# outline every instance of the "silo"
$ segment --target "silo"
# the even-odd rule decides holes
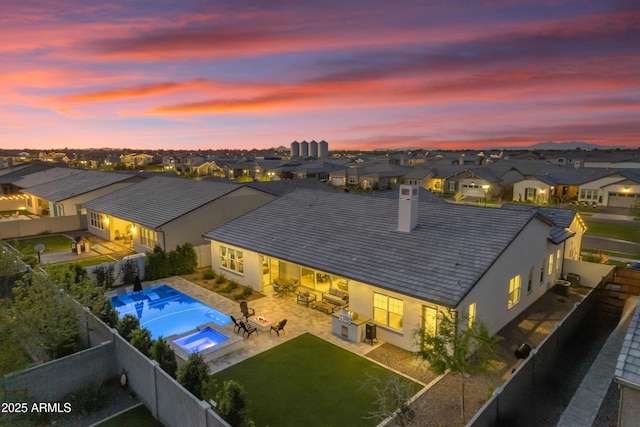
[[[318,143],[314,140],[312,140],[309,145],[309,156],[317,158],[318,156]]]
[[[309,154],[309,144],[306,140],[300,143],[300,156],[303,157],[307,157]]]
[[[319,142],[319,157],[327,157],[329,156],[328,149],[328,143],[324,140],[323,140]]]
[[[291,157],[299,157],[300,151],[300,143],[296,141],[295,141],[291,143]]]

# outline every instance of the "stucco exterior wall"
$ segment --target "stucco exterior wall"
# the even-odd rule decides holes
[[[201,236],[206,232],[262,205],[276,198],[266,193],[248,188],[242,187],[187,214],[169,223],[158,228],[158,240],[162,239],[160,232],[164,233],[164,242],[159,242],[167,250],[173,250],[176,246],[188,242],[195,246],[209,243]]]
[[[611,184],[602,188],[602,206],[609,206],[609,193],[626,193],[636,195],[640,194],[640,184],[630,183],[630,180],[625,180],[618,183]]]
[[[624,177],[617,175],[613,175],[594,180],[579,186],[578,193],[578,200],[594,200],[592,199],[581,198],[581,190],[586,189],[594,190],[598,190],[598,198],[597,200],[599,204],[604,204],[603,193],[602,187],[624,180]]]
[[[547,240],[550,225],[535,217],[515,239],[478,282],[457,308],[461,312],[467,312],[470,304],[476,302],[476,318],[484,322],[492,334],[496,333],[505,325],[512,320],[552,287],[556,279],[560,276],[563,267],[557,268],[557,251],[561,250],[560,259],[563,260],[562,245],[555,245]],[[520,274],[521,281],[519,302],[509,309],[508,304],[510,279]],[[533,277],[531,291],[527,292],[529,270],[533,265]],[[550,254],[553,256],[553,268],[550,275],[548,270]],[[541,264],[544,259],[544,280],[540,281]]]
[[[619,427],[637,427],[640,419],[640,390],[625,386],[621,386],[620,391],[620,408],[618,424]]]
[[[549,185],[539,180],[535,179],[526,179],[514,183],[513,188],[513,201],[527,201],[525,188],[532,188],[536,189],[536,196],[542,197],[543,195],[547,197],[549,196],[551,189]]]

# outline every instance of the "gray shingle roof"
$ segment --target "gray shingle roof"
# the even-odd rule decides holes
[[[555,244],[559,244],[568,239],[577,233],[569,228],[577,214],[576,210],[526,205],[511,203],[506,203],[501,207],[504,209],[518,211],[528,211],[536,213],[540,215],[548,221],[553,224],[549,232],[549,240]]]
[[[44,183],[50,182],[61,178],[81,173],[85,170],[63,167],[57,167],[26,175],[12,183],[21,188],[27,188]]]
[[[397,232],[398,200],[381,197],[365,197],[353,194],[314,192],[302,190],[283,196],[205,234],[207,238],[349,278],[443,305],[455,307],[518,234],[536,215],[532,212],[521,212],[460,205],[419,202],[418,226],[411,233]]]
[[[640,301],[639,299],[625,337],[615,370],[615,376],[629,383],[634,384],[640,390]]]
[[[83,207],[130,221],[152,228],[156,228],[200,207],[230,192],[241,187],[236,184],[224,184],[208,182],[203,182],[182,178],[173,178],[158,177],[147,179],[114,192],[84,204]]]
[[[130,179],[132,175],[129,175],[87,170],[75,175],[65,177],[52,181],[26,188],[21,192],[28,193],[47,201],[58,202],[82,194],[87,193],[124,180]]]

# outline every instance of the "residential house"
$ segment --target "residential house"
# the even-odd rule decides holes
[[[53,167],[55,168],[46,169],[30,174],[22,176],[21,178],[14,181],[13,185],[17,187],[21,191],[26,188],[33,187],[41,184],[54,182],[59,179],[83,173],[84,169],[79,169],[64,167]],[[49,216],[49,203],[44,201],[38,202],[37,198],[30,197],[26,197],[26,209],[30,212],[38,215]]]
[[[554,225],[549,219],[534,211],[515,211],[454,204],[418,201],[418,187],[400,186],[400,198],[372,197],[354,194],[301,191],[289,193],[208,232],[204,236],[211,241],[212,269],[259,291],[271,286],[275,279],[298,280],[299,284],[319,296],[334,287],[348,292],[348,308],[362,319],[370,318],[376,324],[378,338],[407,350],[415,350],[415,332],[420,326],[435,331],[438,311],[450,308],[485,322],[492,334],[498,331],[547,291],[561,275],[564,256],[564,240],[571,235],[551,236]]]
[[[132,184],[144,180],[142,176],[129,174],[104,172],[89,170],[81,170],[79,173],[25,188],[20,191],[28,198],[27,204],[33,214],[44,215],[45,211],[52,217],[77,215],[87,213],[81,206],[84,203]]]
[[[426,189],[430,188],[432,183],[432,179],[435,175],[435,173],[432,169],[428,169],[423,167],[414,167],[413,169],[404,175],[404,183],[408,185],[415,185],[422,188]],[[442,192],[441,181],[439,180],[432,185],[436,187],[434,190],[441,193]]]
[[[640,172],[636,169],[621,170],[617,175],[621,178],[619,180],[601,187],[602,197],[602,205],[613,207],[629,207],[640,206]]]
[[[275,196],[250,188],[235,184],[198,181],[177,177],[153,177],[88,202],[82,206],[87,210],[89,232],[106,240],[130,244],[136,252],[144,253],[151,250],[157,245],[166,250],[172,250],[178,245],[190,243],[196,247],[208,245],[200,254],[200,267],[210,264],[208,243],[201,235],[207,231],[272,200]]]
[[[158,159],[154,156],[149,154],[143,153],[131,153],[129,154],[122,154],[120,157],[120,162],[128,168],[133,169],[137,169],[142,168],[153,163]]]

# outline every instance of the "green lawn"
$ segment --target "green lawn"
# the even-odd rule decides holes
[[[44,235],[30,238],[8,241],[6,242],[10,244],[24,255],[36,255],[37,253],[33,247],[37,244],[43,244],[45,247],[44,253],[66,250],[71,251],[71,239],[63,235],[56,234],[54,235]]]
[[[23,209],[15,209],[13,210],[0,210],[0,216],[8,215],[12,215],[16,213],[17,212],[19,212],[20,215],[26,215],[30,214],[27,210]]]
[[[219,386],[226,380],[234,379],[242,384],[251,402],[251,416],[258,426],[315,426],[319,425],[334,426],[376,426],[380,420],[366,418],[374,408],[373,403],[377,396],[372,386],[366,384],[372,376],[382,379],[398,375],[378,365],[310,334],[304,334],[213,375]],[[420,388],[419,384],[413,383],[416,393]]]
[[[633,259],[639,259],[640,261],[640,253],[636,254],[632,254],[610,251],[603,251],[596,249],[584,248],[583,247],[582,252],[586,252],[592,254],[597,254],[600,252],[604,252],[606,256],[611,256],[615,257]]]
[[[159,421],[155,419],[143,404],[106,421],[97,425],[100,427],[161,427],[163,426]]]
[[[640,243],[640,224],[636,223],[625,224],[600,222],[585,220],[587,228],[586,234],[589,235],[607,237],[615,239],[624,240]]]

